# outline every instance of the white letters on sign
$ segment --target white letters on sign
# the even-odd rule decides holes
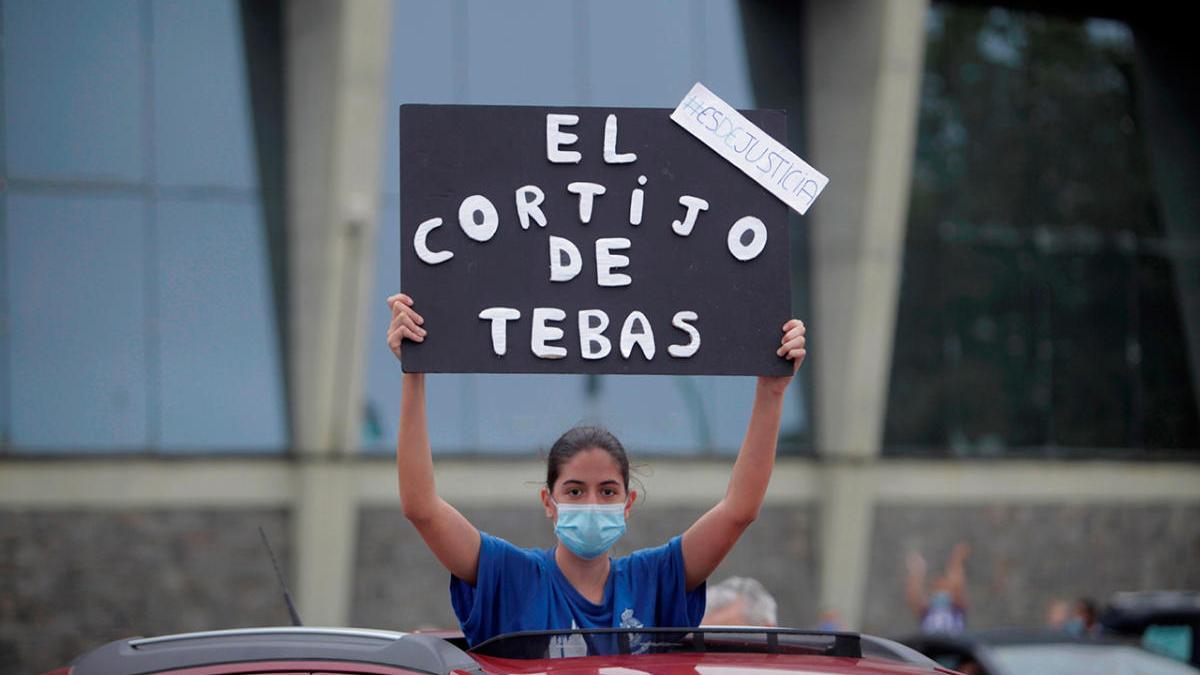
[[[631,248],[631,241],[627,238],[621,237],[617,238],[598,238],[595,243],[597,278],[597,284],[602,287],[610,287],[627,286],[632,283],[632,279],[629,275],[621,273],[613,273],[612,269],[629,266],[629,256],[611,253],[615,249],[623,250]]]
[[[609,326],[609,318],[604,311],[597,309],[587,309],[578,311],[578,323],[581,353],[582,358],[589,360],[604,359],[611,351],[611,341],[602,333]],[[593,319],[597,320],[596,325],[592,324]]]
[[[570,145],[578,141],[578,135],[567,132],[561,131],[560,127],[564,125],[572,126],[578,123],[580,117],[570,114],[548,114],[546,121],[546,135],[547,157],[550,162],[557,163],[580,163],[582,155],[577,151],[568,151],[560,149],[562,145]]]
[[[631,193],[630,203],[629,220],[630,225],[636,226],[641,224],[643,214],[644,202],[644,190],[639,187],[634,189]],[[645,186],[647,182],[646,175],[640,175],[638,179],[639,186]]]
[[[623,153],[617,154],[616,149],[618,128],[616,115],[610,113],[606,119],[604,141],[604,162],[611,164],[618,164],[631,163],[637,160],[637,156],[635,153]]]
[[[506,354],[507,321],[520,319],[520,312],[514,308],[502,307],[489,307],[480,312],[479,319],[491,320],[491,335],[494,354],[501,356]]]
[[[628,315],[622,327],[620,338],[620,349],[623,358],[629,359],[635,345],[640,347],[646,360],[653,360],[655,353],[655,345],[653,331],[645,315],[641,312],[635,310]]]
[[[683,195],[679,197],[679,204],[687,208],[684,220],[682,222],[677,220],[672,222],[672,228],[675,234],[682,236],[688,236],[694,228],[699,211],[706,211],[709,207],[709,203],[703,199],[688,195]]]
[[[800,214],[804,214],[828,183],[828,178],[793,153],[783,144],[772,138],[701,84],[696,83],[672,114],[671,119],[703,142]]]
[[[436,265],[452,258],[454,254],[449,250],[433,251],[428,248],[427,241],[428,234],[433,230],[441,226],[443,222],[441,218],[433,218],[420,223],[414,236],[414,248],[419,258],[424,262],[430,265]]]
[[[479,242],[487,242],[493,237],[497,230],[499,219],[495,206],[485,197],[481,195],[472,195],[462,201],[459,211],[459,219],[460,227],[469,238]],[[482,219],[476,220],[476,214],[480,215]]]
[[[590,222],[592,214],[594,196],[605,195],[606,189],[603,185],[590,182],[573,182],[568,184],[567,189],[571,193],[579,195],[579,213],[580,221],[585,224]]]
[[[767,231],[763,222],[758,218],[751,216],[745,216],[734,223],[727,234],[727,246],[731,254],[740,261],[744,262],[755,259],[765,248],[767,240]],[[743,239],[748,232],[751,236],[749,241],[744,243]]]
[[[675,314],[672,321],[674,327],[684,331],[689,335],[690,341],[688,345],[672,345],[668,347],[668,353],[674,358],[689,358],[698,351],[701,341],[699,332],[690,322],[695,322],[699,318],[695,311],[680,311]]]
[[[547,359],[557,359],[564,358],[567,354],[567,350],[563,347],[547,345],[547,342],[561,340],[565,332],[559,327],[546,325],[548,321],[560,321],[566,318],[563,309],[538,307],[533,310],[531,337],[531,350],[538,358]]]
[[[533,309],[529,332],[531,351],[540,359],[564,359],[569,351],[566,347],[549,344],[564,339],[564,330],[555,324],[566,319],[567,314],[562,308],[538,307]],[[584,360],[602,360],[614,352],[614,341],[605,333],[612,325],[608,314],[603,310],[594,308],[577,310],[577,321],[580,355]],[[646,361],[653,360],[658,352],[652,326],[646,314],[639,310],[631,310],[621,324],[618,340],[622,359],[631,359],[637,347]],[[518,322],[523,314],[515,308],[496,306],[483,309],[479,314],[479,318],[490,322],[493,353],[503,357],[507,352],[507,335],[510,328],[522,330]],[[667,351],[673,359],[690,359],[699,351],[701,344],[700,330],[695,326],[699,315],[693,310],[682,310],[673,315],[671,324],[688,338],[687,344],[668,344]]]
[[[540,207],[545,198],[543,191],[535,185],[526,185],[515,191],[516,209],[522,230],[529,230],[531,217],[540,227],[546,227],[547,219]]]
[[[582,260],[579,249],[567,239],[551,235],[549,240],[550,268],[551,272],[550,277],[551,282],[566,282],[576,277],[582,269]]]

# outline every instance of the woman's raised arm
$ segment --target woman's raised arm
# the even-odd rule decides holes
[[[732,470],[726,494],[720,502],[697,520],[683,535],[682,544],[687,590],[694,589],[707,579],[729,552],[745,530],[757,517],[763,502],[775,459],[784,395],[793,376],[779,377],[759,377],[750,419],[744,440]],[[794,318],[783,326],[783,336],[777,354],[793,361],[793,375],[805,358],[805,325]]]
[[[430,549],[451,574],[472,585],[476,580],[480,547],[480,533],[459,511],[439,497],[436,492],[425,405],[425,381],[423,373],[404,373],[403,378],[400,419],[397,448],[397,463],[399,490],[404,515],[416,528]],[[406,295],[398,294],[387,298],[392,317],[388,332],[388,345],[399,359],[404,339],[422,342],[426,335],[423,318],[413,309],[413,300]]]

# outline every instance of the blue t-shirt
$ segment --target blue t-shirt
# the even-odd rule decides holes
[[[920,624],[920,631],[928,633],[939,633],[956,634],[964,632],[966,614],[964,608],[956,604],[938,604],[934,603],[927,607],[922,614]]]
[[[693,627],[698,625],[705,611],[705,583],[687,593],[680,535],[659,547],[640,550],[624,557],[613,559],[601,604],[592,603],[574,588],[559,569],[554,558],[554,549],[522,549],[502,539],[480,532],[481,544],[476,582],[473,586],[452,575],[450,586],[452,604],[468,642],[474,645],[499,634],[517,631],[620,627]],[[588,651],[609,651],[577,636],[552,639],[549,649],[551,657],[582,656]],[[633,651],[639,651],[634,639]]]

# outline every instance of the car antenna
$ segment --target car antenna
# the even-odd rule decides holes
[[[258,528],[260,535],[270,557],[278,581],[282,589],[284,598],[293,626],[303,626],[302,621],[293,603],[283,575],[277,563],[277,561],[264,530],[261,525]]]

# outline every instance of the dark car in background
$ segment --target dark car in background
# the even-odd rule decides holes
[[[1200,675],[1200,671],[1189,665],[1146,650],[1131,641],[1102,637],[1076,637],[1061,631],[1029,629],[999,629],[958,634],[924,633],[900,640],[943,666],[971,675]]]
[[[1098,621],[1109,634],[1130,636],[1137,639],[1145,648],[1200,667],[1200,649],[1197,645],[1197,640],[1200,636],[1200,591],[1146,591],[1116,593],[1109,601]]]
[[[742,673],[880,675],[944,675],[951,672],[903,645],[885,639],[852,633],[826,633],[780,629],[725,627],[714,628],[600,629],[526,632],[499,636],[468,650],[461,637],[353,629],[288,627],[243,629],[117,640],[85,653],[72,664],[46,675],[105,675],[162,673],[172,675],[292,674],[393,675],[413,673],[453,674],[458,673],[540,673],[579,674],[609,672],[667,673]],[[604,655],[562,656],[564,646],[581,646]]]

